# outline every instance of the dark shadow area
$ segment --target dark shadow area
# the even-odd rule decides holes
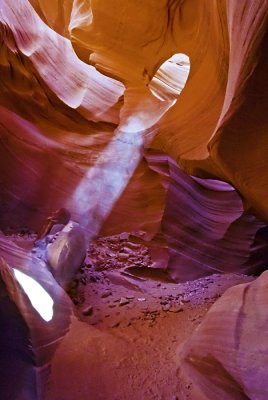
[[[10,299],[3,280],[0,277],[0,398],[3,400],[37,400],[36,377],[34,367],[35,362],[33,353],[31,349],[30,334],[29,330],[25,322],[16,306]]]

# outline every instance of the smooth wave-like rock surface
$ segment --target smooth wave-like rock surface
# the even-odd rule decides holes
[[[268,273],[264,272],[257,280],[251,283],[238,285],[228,290],[210,309],[205,319],[181,350],[181,365],[179,369],[179,379],[182,379],[180,398],[196,400],[236,400],[241,399],[264,400],[268,397],[267,374],[267,350],[268,346],[267,323],[267,295]]]
[[[65,206],[74,220],[82,226],[88,241],[100,234],[110,235],[126,231],[147,242],[155,264],[166,269],[175,281],[188,281],[216,272],[259,273],[266,269],[268,258],[267,242],[268,203],[267,68],[267,30],[268,0],[186,0],[164,0],[141,2],[134,0],[0,0],[0,230],[19,229],[24,226],[39,231],[48,214]],[[200,327],[182,350],[180,376],[186,386],[182,387],[181,394],[186,399],[190,387],[192,399],[244,399],[263,400],[267,398],[266,381],[266,272],[253,283],[233,288],[215,304]],[[20,391],[21,400],[35,399],[46,382],[48,367],[57,346],[68,330],[70,323],[71,305],[64,291],[55,280],[44,262],[1,235],[0,240],[0,269],[1,321],[7,328],[1,337],[5,347],[6,374],[0,377],[4,398],[15,397],[25,381],[24,391]],[[43,321],[19,280],[25,274],[45,290],[54,303]],[[21,332],[15,343],[9,340],[9,332],[18,328]],[[5,382],[9,376],[14,384],[10,391]],[[13,357],[8,358],[6,348]],[[11,358],[15,366],[12,372]],[[9,322],[8,309],[12,318]]]
[[[266,224],[244,209],[242,200],[237,191],[231,186],[215,180],[209,183],[203,179],[196,179],[185,174],[172,159],[161,153],[151,152],[147,156],[148,163],[153,170],[158,172],[163,179],[162,183],[166,191],[166,198],[164,211],[161,224],[161,231],[165,239],[169,253],[169,260],[167,266],[170,276],[177,281],[183,281],[192,280],[212,273],[225,272],[238,272],[248,274],[264,270],[268,262],[268,245],[265,238],[268,232]]]
[[[266,126],[264,107],[266,103],[264,96],[265,47],[266,39],[264,35],[267,1],[248,1],[242,4],[231,0],[212,3],[200,1],[197,6],[192,2],[163,2],[145,5],[139,13],[135,2],[94,2],[90,5],[82,0],[65,2],[21,1],[3,1],[1,7],[1,106],[1,147],[5,157],[1,159],[2,202],[2,225],[22,223],[31,217],[33,227],[40,227],[41,216],[56,208],[71,196],[88,168],[95,164],[103,150],[116,134],[116,127],[131,134],[138,130],[144,130],[142,143],[164,151],[177,160],[185,171],[203,177],[216,177],[231,182],[243,195],[247,205],[266,217],[264,200],[266,187],[264,157],[266,145],[261,138]],[[190,72],[185,88],[173,106],[166,96],[161,100],[149,89],[157,75],[157,71],[172,55],[180,53],[190,57]],[[113,146],[105,156],[112,160],[120,157],[120,148]],[[172,68],[163,75],[171,86],[174,72]],[[255,127],[259,125],[257,142],[250,143]],[[98,218],[106,220],[117,198],[111,199],[110,211]],[[232,133],[226,133],[234,118],[238,120]],[[103,177],[104,186],[108,186],[113,177]],[[125,177],[120,196],[131,177]],[[250,105],[257,96],[259,100],[257,108]],[[261,182],[258,194],[254,194],[258,185],[256,181]],[[236,157],[239,142],[240,157]],[[137,151],[141,155],[141,150],[133,148],[133,153]],[[100,169],[105,169],[105,163],[101,163]],[[245,122],[246,115],[251,121]],[[20,181],[16,169],[20,171]]]
[[[239,270],[244,272],[260,270],[266,262],[265,244],[257,232],[266,227],[248,212],[252,211],[265,218],[265,192],[266,188],[264,131],[266,126],[264,109],[266,102],[264,97],[265,45],[265,20],[268,2],[248,1],[243,4],[232,1],[212,3],[200,1],[195,8],[193,2],[166,2],[144,5],[141,12],[136,12],[136,2],[113,1],[108,5],[102,1],[89,3],[82,0],[52,3],[37,1],[2,1],[0,17],[2,43],[1,54],[1,173],[1,227],[29,225],[38,230],[48,213],[64,205],[71,211],[73,218],[82,223],[90,239],[101,232],[114,233],[125,230],[144,231],[147,240],[163,233],[170,256],[168,268],[176,279],[186,279],[216,270]],[[223,179],[240,191],[209,191],[181,172],[171,160],[160,172],[150,167],[144,153],[145,148],[157,148],[171,156],[186,172],[202,177]],[[164,190],[162,183],[163,169],[168,168],[168,189]],[[237,121],[234,130],[227,132],[233,121]],[[250,105],[257,97],[259,101],[256,107]],[[249,153],[256,156],[254,161]]]
[[[0,253],[1,317],[1,360],[1,397],[5,398],[26,400],[31,399],[42,399],[47,386],[50,366],[50,362],[59,344],[68,331],[71,319],[72,307],[70,299],[52,276],[44,262],[15,244],[1,234],[0,239]],[[51,298],[52,303],[49,318],[42,316],[42,300],[43,293],[35,289],[40,285]],[[30,285],[27,291],[27,276],[34,280],[35,286]],[[26,286],[24,280],[18,280],[16,270],[26,278]],[[43,309],[46,313],[48,305],[46,298]]]

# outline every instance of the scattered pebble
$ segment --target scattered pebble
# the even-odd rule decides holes
[[[160,303],[162,305],[167,305],[168,303],[169,302],[165,300],[161,300]]]
[[[93,308],[92,306],[88,306],[86,307],[82,310],[82,314],[86,316],[91,316],[93,313]]]
[[[112,295],[112,291],[110,290],[108,290],[106,291],[101,294],[101,298],[106,298]]]
[[[174,307],[170,308],[170,310],[169,311],[174,313],[178,313],[184,311],[183,308],[172,308]]]
[[[128,304],[129,304],[129,300],[127,298],[123,297],[122,296],[119,302],[119,305],[122,306]]]
[[[181,299],[181,303],[185,304],[183,303],[189,303],[190,301],[190,299]]]
[[[120,321],[118,322],[119,321],[115,322],[112,324],[111,323],[111,328],[119,327],[120,323]]]
[[[129,238],[129,233],[128,232],[124,232],[119,235],[120,240],[124,241],[122,240],[128,240]]]
[[[163,305],[162,310],[165,311],[169,311],[171,307],[169,304],[165,304],[167,305]]]

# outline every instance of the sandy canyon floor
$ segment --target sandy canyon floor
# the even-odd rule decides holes
[[[179,388],[180,384],[177,374],[179,366],[179,351],[180,347],[202,320],[213,303],[231,286],[253,280],[249,277],[232,274],[222,275],[216,274],[190,282],[179,284],[170,281],[165,273],[158,270],[147,270],[151,263],[147,247],[131,241],[126,233],[118,236],[100,238],[91,244],[84,264],[70,285],[69,292],[75,307],[73,323],[69,332],[58,349],[52,367],[52,379],[47,399],[52,400],[179,400]],[[187,386],[190,400],[191,398],[191,385]]]
[[[47,389],[46,400],[180,400],[180,382],[178,376],[180,347],[202,321],[210,307],[229,287],[252,280],[252,277],[234,274],[215,274],[193,281],[178,284],[172,281],[164,271],[152,268],[153,264],[147,246],[133,241],[128,233],[119,235],[99,238],[90,245],[85,261],[69,286],[68,293],[74,303],[74,312],[70,329],[57,350],[52,362],[50,385]],[[14,235],[14,241],[26,248],[34,241],[36,235]],[[187,387],[189,400],[191,400],[191,383]]]

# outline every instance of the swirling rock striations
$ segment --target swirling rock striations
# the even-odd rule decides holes
[[[1,0],[0,10],[0,229],[28,227],[39,231],[45,216],[61,207],[69,208],[73,219],[82,225],[89,240],[99,234],[111,234],[126,231],[136,232],[146,241],[157,259],[156,247],[166,254],[164,266],[175,281],[184,281],[217,272],[261,273],[268,262],[267,238],[268,204],[267,147],[267,32],[268,0],[173,1],[101,0]],[[232,289],[212,308],[204,322],[182,350],[180,374],[182,380],[189,383],[192,399],[267,399],[265,368],[266,354],[266,272],[253,283]],[[25,398],[35,398],[38,389],[36,368],[43,368],[49,363],[57,345],[68,329],[71,308],[64,293],[45,266],[9,240],[0,237],[1,272],[0,295],[22,330],[19,349],[24,348],[31,337],[33,348],[23,355],[27,374],[20,377],[28,382]],[[55,317],[51,323],[40,322],[15,278],[13,267],[31,276],[50,293],[55,304]],[[3,337],[12,353],[17,350]],[[187,399],[188,394],[184,386],[180,395]]]
[[[260,187],[265,191],[264,155],[252,149],[259,148],[264,152],[266,147],[261,137],[266,125],[264,112],[259,111],[265,104],[263,78],[266,52],[262,51],[263,57],[256,57],[266,43],[264,35],[268,1],[248,1],[242,4],[230,0],[211,3],[204,1],[175,2],[163,0],[159,3],[147,3],[139,12],[135,2],[112,1],[108,5],[103,1],[89,3],[82,0],[54,2],[20,0],[19,2],[3,1],[1,7],[1,35],[3,45],[1,49],[1,146],[6,158],[2,159],[2,222],[3,228],[11,216],[21,224],[32,216],[33,226],[40,227],[40,215],[56,207],[71,195],[87,168],[94,164],[115,133],[116,126],[125,131],[145,130],[144,135],[150,134],[148,146],[165,151],[177,161],[186,172],[204,177],[217,177],[230,182],[242,193],[248,205],[265,217],[265,205],[260,205],[264,192],[254,196],[255,185],[247,183],[249,179],[261,181]],[[172,107],[167,99],[161,100],[152,93],[148,86],[161,64],[176,53],[183,53],[190,57],[190,74],[185,88]],[[253,161],[248,155],[240,162],[236,154],[238,142],[243,154],[249,154],[242,146],[247,146],[261,162]],[[261,129],[256,147],[250,143],[251,132],[260,120]],[[247,113],[246,102],[254,101],[253,95],[262,103]],[[239,119],[232,134],[226,133],[234,118]],[[217,149],[226,143],[226,156],[220,156]],[[21,181],[31,190],[26,192],[21,185]],[[248,129],[239,128],[241,119]],[[244,114],[251,118],[249,122],[245,122]],[[83,61],[76,56],[72,46]],[[248,100],[243,101],[243,92]],[[20,171],[20,181],[16,169]],[[84,63],[91,63],[95,68]]]
[[[72,307],[71,302],[64,290],[60,287],[43,263],[37,258],[0,234],[0,271],[1,301],[1,355],[1,387],[0,391],[3,398],[39,399],[43,398],[47,385],[50,367],[50,362],[59,344],[68,331],[71,320]],[[26,277],[30,277],[50,295],[52,300],[52,317],[48,320],[40,317],[40,312],[34,308],[36,304],[30,295],[36,290],[33,286],[27,293],[17,278],[15,268]],[[39,292],[37,303],[42,305],[42,298]]]
[[[181,351],[181,365],[179,371],[179,377],[182,381],[180,399],[206,400],[253,399],[263,400],[268,396],[267,378],[267,350],[268,346],[267,325],[267,295],[268,273],[264,272],[256,281],[248,284],[242,284],[229,289],[211,308],[203,322],[187,342]]]
[[[226,183],[220,181],[199,179],[186,175],[173,160],[161,153],[151,152],[146,157],[151,168],[162,176],[162,183],[165,188],[166,196],[165,206],[161,224],[161,231],[166,241],[169,253],[169,261],[167,265],[167,269],[172,278],[177,281],[183,281],[195,279],[212,273],[223,272],[231,272],[250,273],[264,270],[268,260],[268,247],[265,238],[268,232],[266,224],[244,210],[242,199],[234,188]]]

